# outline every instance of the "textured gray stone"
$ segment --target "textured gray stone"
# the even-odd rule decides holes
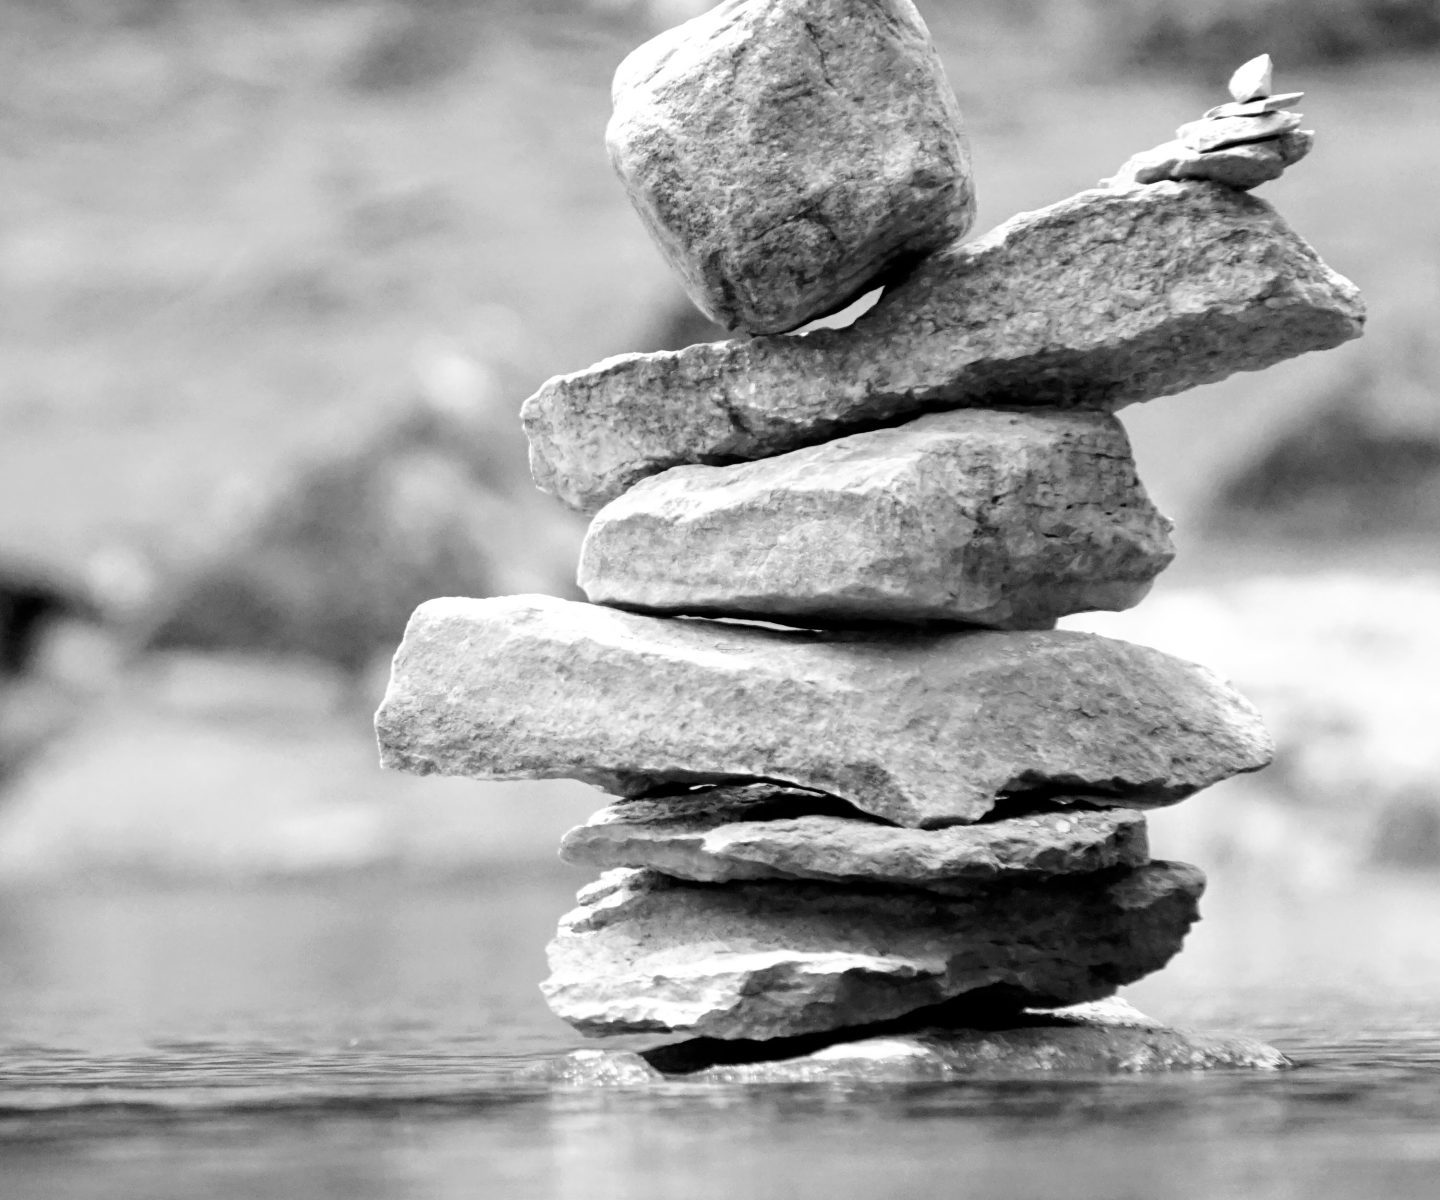
[[[420,606],[409,623],[376,724],[385,766],[486,779],[575,778],[629,796],[690,784],[771,780],[829,793],[899,825],[929,827],[974,822],[1013,793],[1083,793],[1118,807],[1145,807],[1173,802],[1227,776],[1263,766],[1272,754],[1269,738],[1253,708],[1207,669],[1128,643],[1069,632],[811,633],[709,621],[654,618],[539,595],[478,600],[440,599]]]
[[[1102,186],[1119,187],[1175,180],[1207,180],[1241,190],[1248,190],[1281,176],[1285,169],[1304,158],[1313,147],[1314,135],[1311,131],[1297,130],[1273,139],[1239,145],[1204,153],[1192,149],[1179,140],[1172,141],[1132,156],[1113,177],[1102,182]]]
[[[613,87],[614,113],[606,134],[611,158],[637,211],[700,309],[727,328],[777,334],[843,307],[897,267],[966,233],[974,218],[974,197],[959,108],[922,20],[909,0],[730,0],[644,44],[621,63]]]
[[[919,890],[803,882],[683,883],[653,872],[615,871],[579,895],[581,906],[564,917],[548,952],[551,974],[541,987],[553,1012],[589,1036],[677,1030],[721,1039],[789,1037],[886,1021],[939,1005],[978,1013],[1027,1007],[1048,1008],[1099,999],[1159,968],[1175,954],[1194,919],[1205,881],[1197,869],[1181,864],[1153,863],[1132,870],[982,890],[963,897],[947,897]]]
[[[925,416],[905,425],[858,434],[761,461],[724,467],[681,466],[641,482],[605,507],[592,523],[581,554],[578,582],[592,601],[644,612],[754,617],[799,625],[864,621],[969,623],[1011,629],[1049,629],[1061,615],[1097,609],[1122,610],[1138,602],[1173,556],[1168,520],[1155,511],[1137,477],[1125,432],[1112,416],[1087,412],[966,410]]]
[[[965,407],[1120,407],[1339,344],[1361,333],[1364,307],[1354,286],[1329,269],[1268,205],[1252,196],[1202,183],[1162,183],[1146,188],[1089,190],[1038,212],[1019,215],[972,243],[954,244],[929,258],[850,328],[696,345],[677,352],[620,356],[547,382],[523,407],[535,482],[573,507],[593,511],[647,475],[684,463],[722,463],[765,457],[934,410]]]
[[[1205,118],[1182,125],[1177,131],[1177,139],[1194,151],[1205,153],[1233,146],[1275,138],[1298,129],[1303,118],[1301,114],[1285,111],[1268,111],[1257,115]]]
[[[705,789],[666,797],[627,800],[606,808],[564,837],[559,852],[565,861],[602,868],[641,867],[697,882],[798,878],[851,882],[880,882],[954,893],[993,883],[1143,865],[1149,857],[1144,815],[1127,809],[1038,813],[992,822],[934,830],[915,830],[863,820],[827,796],[769,784]]]
[[[753,1044],[696,1039],[644,1052],[586,1049],[537,1063],[523,1071],[525,1081],[584,1087],[700,1084],[911,1082],[1062,1075],[1126,1074],[1225,1069],[1282,1070],[1292,1065],[1280,1051],[1249,1038],[1198,1033],[1166,1027],[1140,1014],[1124,1001],[1113,999],[1043,1012],[1028,1010],[986,1029],[933,1027],[881,1032],[844,1041],[819,1038]]]

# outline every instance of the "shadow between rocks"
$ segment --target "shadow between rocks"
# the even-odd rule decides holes
[[[1061,1028],[1086,1026],[1084,1020],[1023,1008],[1007,985],[996,985],[948,1002],[919,1009],[893,1020],[804,1035],[763,1040],[696,1038],[643,1051],[639,1056],[651,1067],[667,1076],[688,1076],[715,1067],[798,1059],[829,1047],[879,1037],[926,1033],[946,1030],[1001,1031],[1025,1028]]]

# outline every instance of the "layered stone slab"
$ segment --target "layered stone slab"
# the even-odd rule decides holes
[[[1124,163],[1115,176],[1102,182],[1102,186],[1121,187],[1175,180],[1208,180],[1241,190],[1248,190],[1281,176],[1287,168],[1304,158],[1314,146],[1314,135],[1312,131],[1297,130],[1270,140],[1247,143],[1202,153],[1177,140],[1134,155]]]
[[[766,457],[933,410],[966,407],[1086,407],[1111,410],[1342,343],[1362,332],[1363,305],[1355,286],[1328,268],[1271,207],[1253,196],[1212,184],[1165,182],[1142,188],[1089,190],[1038,212],[1020,214],[974,242],[952,245],[929,258],[850,328],[704,344],[676,352],[623,355],[547,382],[523,407],[535,482],[573,507],[593,512],[642,478],[683,463],[719,464]]]
[[[614,113],[605,135],[611,158],[634,206],[697,305],[721,325],[761,333],[782,332],[839,309],[897,267],[966,233],[973,221],[975,202],[959,108],[922,20],[909,0],[730,0],[638,47],[619,67],[613,85]]]
[[[1136,476],[1128,440],[1114,417],[1091,412],[969,410],[925,416],[905,425],[862,433],[761,461],[724,467],[678,467],[641,482],[603,508],[592,524],[582,551],[577,579],[591,601],[645,612],[755,617],[792,624],[843,624],[861,621],[970,623],[1010,629],[1049,629],[1060,615],[1096,609],[1119,610],[1136,604],[1173,556],[1169,521],[1156,511]]]
[[[1137,645],[1064,631],[1002,633],[804,632],[711,621],[655,618],[539,595],[476,600],[440,599],[420,606],[407,628],[376,723],[384,765],[401,769],[487,779],[576,778],[625,796],[680,789],[693,784],[770,780],[831,794],[898,825],[933,827],[978,821],[1003,798],[1078,792],[1122,808],[1171,803],[1227,776],[1264,766],[1273,748],[1256,711],[1213,672]]]
[[[861,815],[824,795],[769,784],[703,789],[673,796],[627,800],[601,810],[586,824],[566,833],[559,854],[567,862],[602,868],[650,868],[670,876],[701,882],[799,878],[846,882],[884,883],[957,894],[990,884],[1143,865],[1150,859],[1144,815],[1132,810],[1048,812],[937,830],[916,830],[857,819]]]
[[[548,952],[551,974],[541,988],[556,1014],[590,1036],[677,1030],[715,1038],[769,1039],[865,1025],[945,1004],[953,1013],[962,997],[976,1012],[1057,1007],[1110,996],[1119,987],[1162,967],[1175,954],[1194,919],[1204,882],[1199,870],[1182,864],[1152,863],[1139,868],[1029,886],[994,887],[957,898],[917,890],[803,882],[759,882],[710,885],[683,883],[653,872],[614,872],[579,895],[581,906],[564,917]]]
[[[1210,115],[1181,126],[1176,132],[1177,140],[1198,153],[1206,153],[1244,144],[1278,138],[1297,130],[1303,118],[1302,114],[1283,111],[1265,111],[1254,115]]]
[[[914,1082],[1076,1075],[1121,1074],[1228,1069],[1281,1070],[1293,1065],[1279,1050],[1249,1038],[1201,1033],[1171,1028],[1144,1016],[1123,1000],[1113,999],[1048,1011],[1028,1010],[982,1028],[908,1027],[904,1020],[846,1040],[821,1036],[760,1043],[696,1039],[643,1052],[589,1049],[576,1051],[526,1068],[525,1080],[579,1087],[699,1084]]]

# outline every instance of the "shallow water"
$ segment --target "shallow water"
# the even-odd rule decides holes
[[[649,1091],[552,1090],[516,1082],[519,1067],[580,1043],[537,999],[543,945],[576,880],[555,878],[422,887],[388,878],[289,888],[7,895],[0,912],[0,1192],[4,1200],[215,1196],[256,1198],[857,1196],[1096,1197],[1435,1197],[1440,1185],[1440,887],[1421,881],[1373,883],[1317,895],[1285,895],[1263,881],[1212,887],[1205,921],[1171,969],[1128,993],[1141,1007],[1176,1023],[1249,1033],[1275,1043],[1298,1063],[1290,1072],[913,1085],[721,1087],[676,1084]]]

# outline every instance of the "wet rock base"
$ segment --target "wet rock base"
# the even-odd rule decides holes
[[[1254,1039],[1182,1031],[1153,1021],[1123,1001],[1115,999],[1050,1011],[1029,1010],[972,1021],[963,1027],[897,1021],[848,1031],[848,1035],[821,1035],[760,1041],[725,1041],[701,1037],[640,1052],[624,1050],[578,1050],[526,1070],[526,1080],[575,1087],[631,1087],[675,1083],[718,1084],[795,1083],[904,1083],[1055,1076],[1087,1076],[1227,1069],[1282,1070],[1294,1065],[1279,1051]]]

